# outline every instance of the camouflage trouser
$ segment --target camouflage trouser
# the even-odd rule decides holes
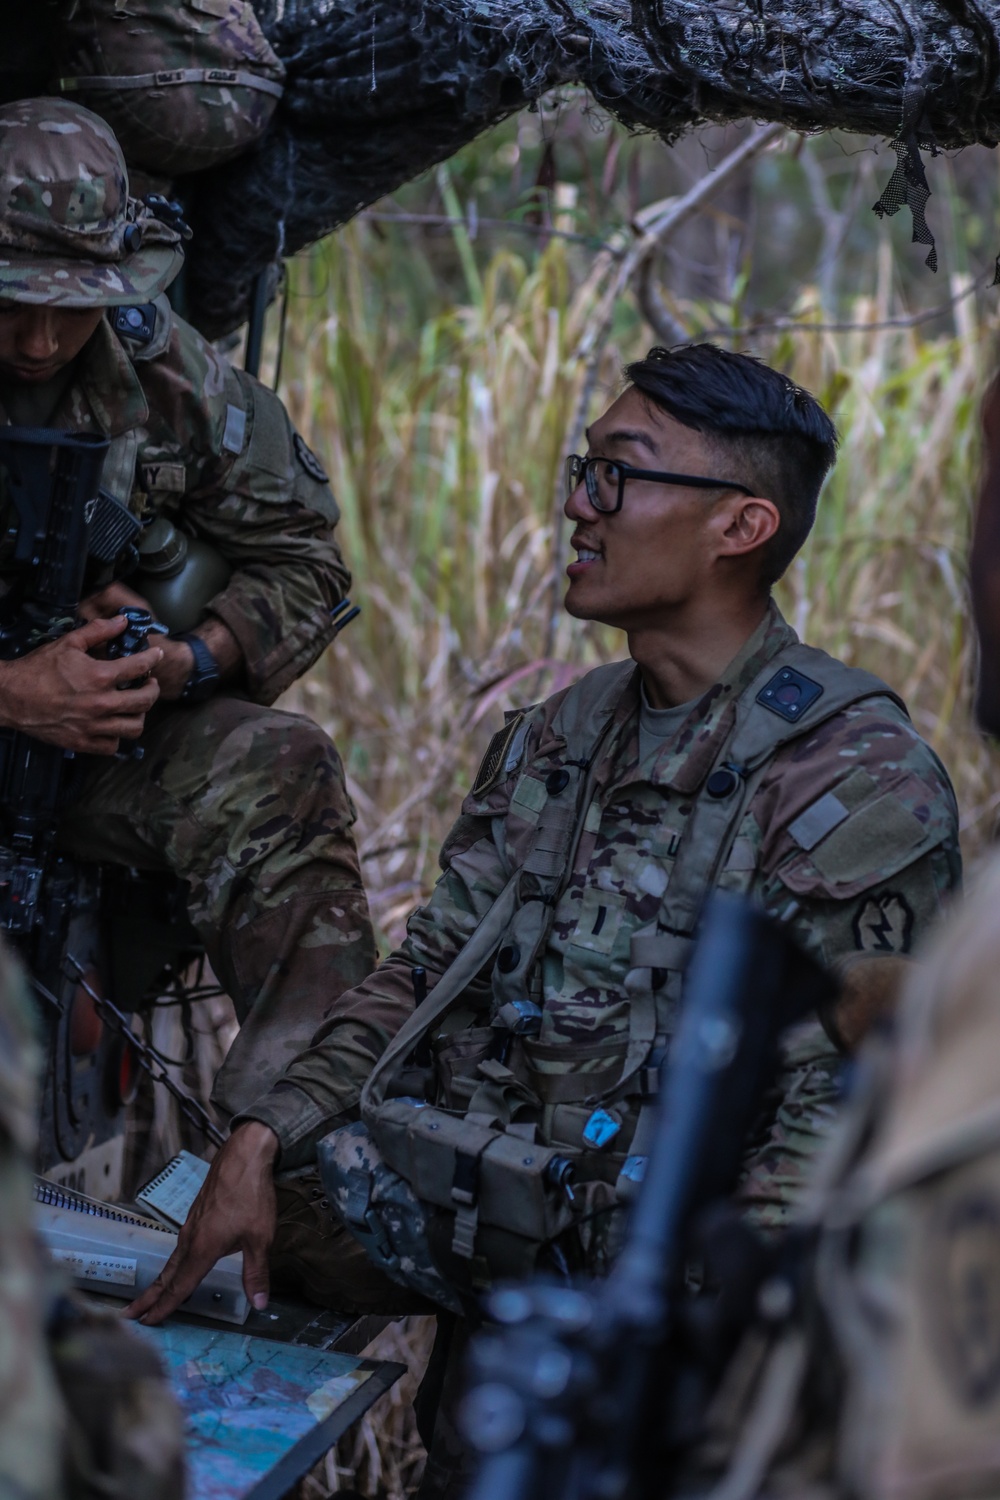
[[[322,1177],[315,1166],[276,1177],[278,1219],[270,1257],[271,1286],[350,1315],[379,1314],[393,1318],[414,1314],[437,1313],[439,1324],[434,1353],[416,1399],[416,1424],[429,1455],[418,1500],[456,1500],[465,1492],[469,1475],[468,1454],[457,1427],[456,1414],[464,1389],[464,1355],[467,1339],[465,1321],[442,1313],[435,1303],[409,1285],[385,1275],[384,1260],[374,1261],[342,1219],[348,1189],[345,1178],[362,1163],[385,1177],[381,1185],[393,1202],[393,1245],[420,1287],[422,1266],[432,1273],[425,1278],[433,1296],[437,1274],[428,1267],[416,1199],[411,1214],[394,1193],[397,1186],[406,1194],[406,1186],[383,1165],[361,1124],[326,1136],[321,1146]],[[382,1246],[395,1261],[390,1246]]]
[[[217,976],[234,1001],[241,1029],[216,1080],[212,1099],[224,1111],[233,1115],[259,1097],[308,1042],[334,1001],[370,973],[377,958],[352,830],[355,815],[335,746],[312,721],[225,695],[198,706],[165,708],[146,721],[143,761],[94,761],[66,818],[59,840],[64,851],[92,861],[109,861],[145,870],[169,870],[188,883],[188,910]]]

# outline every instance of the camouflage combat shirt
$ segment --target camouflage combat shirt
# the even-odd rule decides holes
[[[102,485],[140,517],[164,511],[185,531],[213,545],[234,569],[228,585],[211,601],[210,612],[226,624],[241,647],[245,662],[245,687],[254,702],[270,703],[313,663],[335,634],[330,613],[349,588],[350,577],[333,536],[339,512],[320,464],[294,429],[278,397],[228,361],[171,310],[166,297],[157,298],[152,338],[145,344],[115,333],[108,318],[102,321],[76,361],[72,377],[46,424],[72,432],[98,432],[112,439],[102,478]],[[0,572],[14,544],[0,540]],[[9,419],[0,405],[0,425]]]
[[[876,696],[856,703],[777,751],[748,803],[718,883],[721,888],[743,892],[789,923],[792,934],[829,965],[856,953],[908,953],[960,881],[957,806],[946,771],[893,700]],[[606,751],[614,763],[589,808],[571,879],[557,906],[542,963],[542,1041],[569,1048],[627,1035],[630,999],[624,986],[633,932],[657,917],[684,826],[727,733],[734,701],[771,659],[797,638],[774,605],[717,684],[699,700],[674,735],[655,743],[640,762],[640,679],[637,671],[615,711],[616,726]],[[354,1111],[370,1064],[413,1008],[411,966],[423,964],[432,988],[527,853],[545,796],[545,781],[563,747],[550,730],[563,693],[532,710],[518,762],[479,799],[470,794],[442,849],[442,875],[428,904],[411,916],[406,942],[360,986],[341,997],[308,1050],[292,1063],[274,1089],[246,1112],[276,1131],[288,1167],[306,1158],[322,1135]],[[744,1191],[765,1224],[781,1221],[836,1104],[839,1057],[817,1021],[801,1027],[787,1045],[779,1099],[748,1160]],[[835,787],[847,812],[837,825],[816,836],[817,819],[807,814]]]

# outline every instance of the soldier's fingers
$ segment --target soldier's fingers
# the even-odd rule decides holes
[[[116,739],[124,738],[135,739],[141,736],[145,722],[144,714],[123,715],[100,724],[100,737],[104,742],[112,737]]]
[[[262,1311],[267,1307],[269,1296],[269,1273],[267,1244],[246,1242],[243,1249],[243,1286],[248,1299],[255,1310]]]
[[[188,1299],[211,1269],[217,1258],[214,1253],[200,1254],[195,1247],[185,1252],[180,1249],[175,1250],[157,1279],[146,1292],[125,1310],[125,1315],[152,1326],[160,1323]]]
[[[72,748],[79,750],[82,753],[110,756],[117,754],[119,747],[119,739],[115,737],[96,736]]]
[[[159,696],[159,686],[152,680],[148,683],[143,683],[137,688],[123,690],[117,687],[102,690],[93,700],[92,709],[94,716],[102,720],[130,718],[137,714],[145,714],[152,708]]]
[[[137,1320],[153,1306],[159,1298],[163,1290],[161,1282],[157,1277],[143,1293],[124,1308],[123,1316],[132,1320]]]
[[[78,612],[86,620],[111,617],[124,607],[135,607],[148,609],[147,601],[120,581],[116,581],[81,601]]]
[[[153,692],[154,700],[160,689],[150,675],[159,664],[163,655],[162,648],[152,647],[141,653],[102,664],[102,676],[105,682],[120,687],[129,683],[147,678],[140,688],[133,691]]]
[[[109,618],[100,618],[89,621],[75,630],[60,638],[60,642],[64,642],[75,649],[86,652],[112,639],[124,630],[128,622],[124,615],[115,615]]]

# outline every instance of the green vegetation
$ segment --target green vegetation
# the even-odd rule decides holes
[[[560,466],[571,434],[616,392],[622,364],[655,340],[632,293],[620,298],[588,392],[584,357],[628,230],[620,194],[610,193],[592,243],[545,235],[546,224],[581,226],[558,207],[575,197],[559,183],[506,198],[483,174],[524,127],[508,125],[505,139],[479,142],[463,158],[315,249],[292,266],[282,390],[296,420],[327,466],[344,513],[341,535],[363,613],[289,699],[329,728],[346,758],[359,811],[362,849],[377,920],[386,938],[397,939],[406,913],[434,882],[436,850],[504,708],[540,698],[594,663],[624,653],[621,635],[568,620],[560,611],[567,533],[561,522]],[[801,321],[798,331],[735,332],[732,344],[760,353],[820,394],[837,418],[844,441],[812,541],[779,588],[781,605],[806,638],[882,675],[903,695],[955,778],[972,862],[991,837],[1000,788],[996,759],[970,724],[971,648],[964,571],[977,442],[977,404],[993,354],[995,292],[916,326],[877,327],[914,309],[900,278],[901,260],[925,307],[947,302],[966,285],[957,273],[932,278],[906,243],[903,216],[884,227],[863,207],[843,230],[859,247],[842,251],[834,277],[803,248],[816,214],[801,190],[791,200],[798,218],[782,235],[813,280],[786,279],[778,310]],[[669,304],[691,332],[773,319],[774,246],[761,228],[761,205],[804,174],[795,143],[762,160],[740,193],[757,230],[741,229],[742,263],[727,268],[703,262],[703,286]],[[471,238],[469,205],[475,184],[493,200],[490,217],[535,218],[534,230],[482,227]],[[658,142],[617,140],[653,179],[669,156]],[[844,151],[823,140],[804,147],[840,172]],[[942,193],[937,226],[942,247],[959,239]],[[385,222],[395,213],[458,219],[444,226]],[[812,331],[831,315],[853,331]],[[855,158],[869,191],[873,157]],[[575,203],[586,201],[586,175],[578,168]],[[665,258],[658,267],[663,299],[671,266]],[[591,138],[608,154],[618,137]]]

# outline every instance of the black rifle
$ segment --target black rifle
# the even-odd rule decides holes
[[[775,922],[739,898],[717,894],[708,902],[690,968],[679,1028],[661,1072],[659,1116],[642,1186],[632,1207],[621,1251],[606,1281],[582,1288],[542,1281],[498,1289],[487,1298],[486,1311],[494,1325],[472,1341],[472,1387],[461,1414],[465,1436],[482,1457],[473,1500],[637,1500],[669,1493],[667,1465],[699,1431],[691,1415],[690,1333],[684,1277],[691,1258],[692,1230],[708,1208],[734,1191],[747,1138],[777,1067],[779,1034],[836,989],[833,981]]]
[[[0,429],[0,487],[17,520],[12,564],[16,571],[11,589],[0,604],[0,659],[17,658],[75,628],[89,552],[89,535],[98,502],[100,475],[109,442],[99,435],[74,435],[42,429]],[[38,923],[42,879],[55,835],[67,760],[66,752],[18,731],[4,730],[0,735],[0,926],[15,934],[29,934]]]
[[[45,1001],[49,1053],[40,1124],[38,1168],[46,1172],[64,1163],[76,1164],[87,1147],[100,1148],[123,1131],[123,1103],[130,1092],[135,1064],[145,1066],[141,1040],[135,1045],[122,1012],[102,990],[108,968],[101,870],[60,856],[55,846],[59,824],[74,790],[76,756],[19,731],[0,729],[0,927],[12,937],[26,960],[36,994]],[[0,660],[21,657],[77,627],[81,597],[124,561],[140,523],[125,507],[98,487],[108,444],[104,437],[40,429],[0,428],[0,499],[9,517],[3,563],[10,587],[0,602]],[[109,657],[144,650],[149,630],[158,628],[145,611],[127,610],[127,629],[110,644]],[[107,1182],[74,1164],[72,1185],[101,1193]],[[134,747],[120,754],[142,754]]]

